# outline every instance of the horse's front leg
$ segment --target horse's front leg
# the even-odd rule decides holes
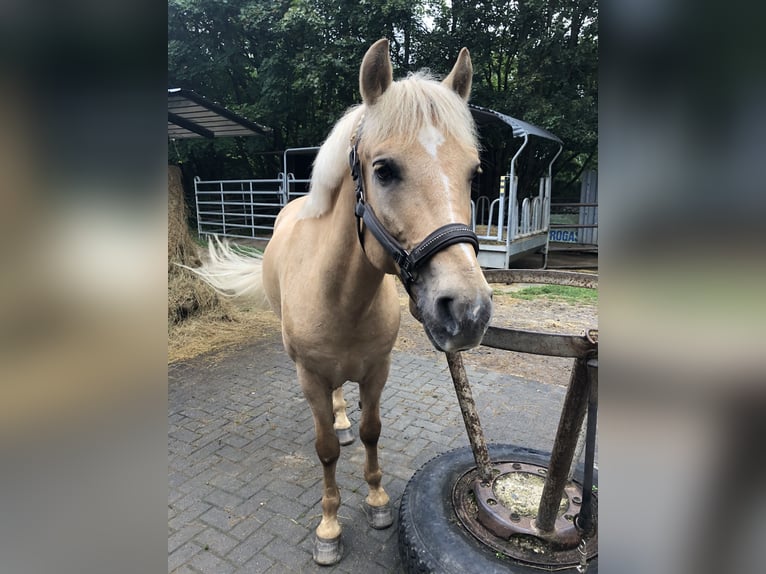
[[[316,530],[313,558],[319,565],[329,565],[337,563],[342,558],[341,527],[337,517],[341,499],[335,476],[336,466],[340,453],[340,445],[333,426],[333,413],[332,390],[330,382],[298,366],[298,377],[301,387],[313,413],[316,437],[315,448],[323,468],[322,520]]]
[[[345,446],[353,443],[355,439],[351,426],[352,426],[347,416],[346,411],[347,404],[343,396],[343,391],[341,386],[332,393],[332,399],[334,418],[334,425],[335,431],[341,445]]]
[[[369,488],[369,493],[365,500],[364,507],[370,526],[377,529],[388,528],[393,522],[393,515],[389,497],[381,485],[382,473],[379,463],[377,446],[381,430],[380,407],[380,397],[389,373],[389,360],[387,360],[360,384],[360,396],[362,413],[359,431],[360,438],[365,448],[366,455],[364,471],[364,475]]]

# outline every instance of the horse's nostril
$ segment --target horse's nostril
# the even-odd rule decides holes
[[[454,337],[458,332],[458,321],[456,320],[455,307],[455,300],[451,297],[439,297],[436,302],[436,312],[437,318],[447,332]]]

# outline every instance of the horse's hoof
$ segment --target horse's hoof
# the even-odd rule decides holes
[[[335,429],[336,435],[341,445],[345,446],[349,445],[353,443],[355,439],[352,429],[350,427],[345,429]]]
[[[333,539],[325,539],[315,535],[313,551],[313,558],[316,563],[323,566],[333,565],[339,562],[342,558],[343,548],[340,535]]]
[[[369,505],[366,501],[363,501],[363,508],[369,524],[373,529],[385,529],[392,525],[393,521],[393,514],[390,502],[382,506],[377,507]]]

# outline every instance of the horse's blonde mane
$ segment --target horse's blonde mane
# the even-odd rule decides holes
[[[352,135],[361,127],[360,141],[380,141],[395,137],[400,138],[403,144],[409,144],[416,138],[421,128],[429,123],[446,134],[450,134],[466,146],[477,147],[476,128],[467,105],[459,95],[423,71],[391,84],[373,106],[361,105],[353,107],[339,120],[319,150],[314,163],[309,196],[300,214],[301,218],[319,217],[330,210],[334,199],[349,171],[348,157]]]
[[[308,198],[300,213],[298,218],[306,218],[319,217],[330,210],[334,198],[342,183],[345,174],[349,171],[348,154],[350,150],[350,141],[351,135],[357,128],[358,121],[364,111],[365,106],[355,106],[349,110],[336,124],[326,140],[321,146],[314,161]]]

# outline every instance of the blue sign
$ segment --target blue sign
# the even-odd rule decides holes
[[[578,242],[577,235],[577,231],[568,230],[562,229],[549,230],[549,237],[550,241],[561,242],[576,243]]]

